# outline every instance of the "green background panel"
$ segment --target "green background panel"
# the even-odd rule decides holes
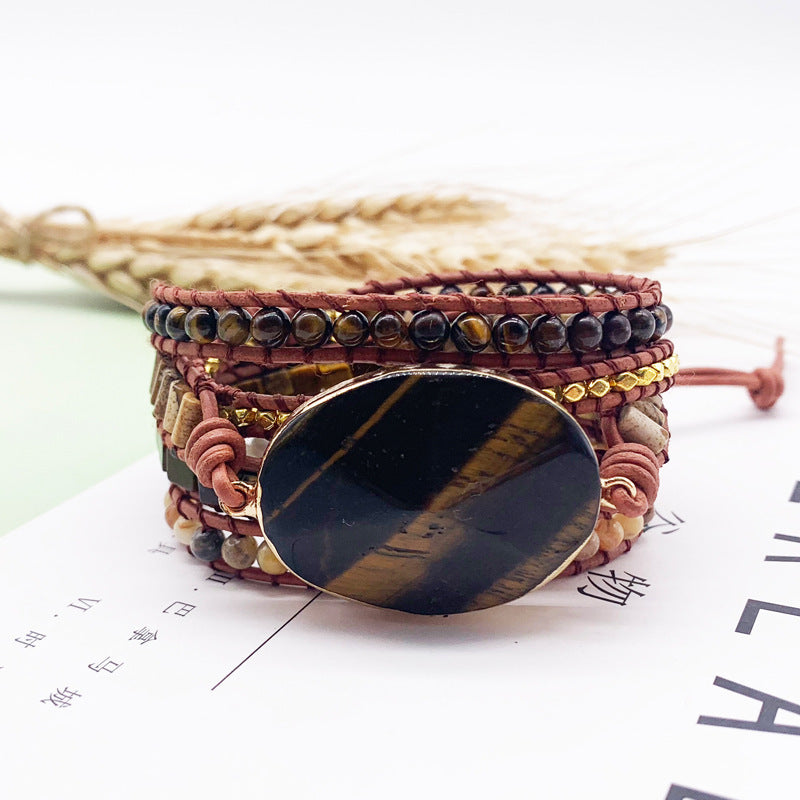
[[[37,265],[25,266],[0,258],[0,313],[5,333],[6,353],[2,382],[0,423],[2,507],[1,535],[107,477],[155,448],[154,426],[149,406],[148,388],[153,359],[146,332],[138,314],[75,283],[72,279]]]

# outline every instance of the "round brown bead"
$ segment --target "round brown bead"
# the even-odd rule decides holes
[[[630,346],[637,346],[647,343],[654,335],[656,328],[656,321],[652,312],[645,308],[636,308],[628,311],[628,318],[632,330],[629,342]]]
[[[298,344],[304,347],[317,347],[329,341],[332,329],[332,323],[327,313],[319,309],[302,309],[295,314],[291,322],[291,327],[294,337]]]
[[[631,326],[627,317],[619,311],[610,311],[605,314],[602,321],[603,331],[602,346],[607,350],[612,350],[626,345],[630,339],[631,331]]]
[[[518,296],[522,296],[527,294],[525,287],[519,283],[506,283],[500,290],[501,295],[514,297]]]
[[[409,337],[419,349],[429,351],[441,349],[447,340],[450,329],[450,324],[447,318],[442,312],[435,309],[425,309],[414,314],[408,328]]]
[[[504,315],[494,322],[492,338],[496,349],[501,352],[511,354],[521,352],[527,348],[529,337],[529,330],[528,325],[523,318],[517,315]]]
[[[532,346],[537,353],[544,355],[556,353],[563,349],[567,342],[567,330],[562,320],[557,315],[541,315],[532,322],[530,330],[530,337]]]
[[[166,318],[174,306],[167,304],[160,304],[152,314],[152,322],[154,331],[159,335],[165,337],[167,336],[166,325]]]
[[[599,319],[588,312],[582,312],[572,317],[567,324],[569,346],[575,353],[585,353],[595,350],[600,346],[603,335],[603,326]]]
[[[397,311],[384,311],[375,315],[370,326],[373,340],[379,346],[385,348],[396,348],[403,344],[407,338],[407,326],[402,316]]]
[[[182,342],[189,341],[189,337],[185,331],[184,324],[188,311],[187,307],[181,306],[174,306],[167,315],[165,322],[165,328],[168,336],[176,341]]]
[[[483,283],[479,283],[473,287],[469,294],[475,297],[482,297],[493,296],[494,293],[492,291],[487,285]]]
[[[463,290],[458,286],[454,284],[448,284],[443,286],[439,293],[444,295],[449,294],[463,294]]]
[[[203,344],[209,343],[213,341],[217,338],[217,323],[218,315],[215,309],[202,307],[194,307],[189,310],[184,321],[184,326],[186,333],[192,341]]]
[[[369,334],[369,323],[365,315],[359,311],[349,311],[341,314],[335,321],[333,325],[333,337],[338,343],[347,347],[355,347],[362,344],[367,338]]]
[[[245,343],[249,337],[250,333],[250,328],[251,316],[246,310],[239,308],[229,308],[220,312],[217,327],[218,338],[224,342],[233,345],[241,345]]]
[[[480,352],[488,346],[492,339],[492,327],[486,317],[477,313],[465,312],[458,316],[451,325],[451,339],[459,350],[466,353],[475,353]]]
[[[276,307],[264,307],[254,314],[251,323],[250,330],[253,340],[264,347],[276,348],[282,346],[288,337],[291,327],[289,319],[285,312],[281,309]]]

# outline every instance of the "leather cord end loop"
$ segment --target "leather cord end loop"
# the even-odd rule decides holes
[[[646,446],[633,443],[621,443],[613,446],[607,450],[600,464],[600,479],[626,478],[636,486],[637,491],[634,497],[622,486],[613,487],[609,492],[608,499],[622,515],[633,517],[641,516],[654,504],[657,495],[659,484],[659,458]]]
[[[220,499],[232,506],[238,506],[242,500],[241,492],[232,486],[232,480],[236,480],[236,473],[243,465],[246,453],[244,440],[231,422],[220,418],[205,419],[195,427],[186,443],[186,462],[202,484],[214,488],[220,495]]]

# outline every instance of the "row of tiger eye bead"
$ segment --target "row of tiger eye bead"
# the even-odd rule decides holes
[[[668,331],[672,322],[672,312],[663,304],[648,308],[637,308],[627,312],[610,311],[599,317],[583,311],[564,322],[559,316],[544,314],[536,317],[529,323],[519,315],[509,314],[498,317],[493,323],[483,314],[465,311],[451,322],[445,314],[435,309],[418,310],[408,323],[397,311],[381,311],[370,321],[361,311],[349,311],[332,316],[322,309],[301,309],[290,319],[282,309],[275,307],[262,308],[252,316],[247,310],[235,307],[220,311],[204,307],[190,308],[152,303],[144,311],[145,324],[151,331],[181,342],[192,341],[206,345],[218,338],[229,345],[243,345],[250,339],[264,347],[281,347],[291,334],[299,346],[309,348],[322,346],[332,338],[345,347],[358,347],[371,336],[374,343],[383,348],[397,348],[409,339],[419,349],[429,351],[441,350],[450,338],[459,351],[478,354],[492,344],[497,351],[509,354],[518,353],[530,348],[542,355],[553,354],[567,348],[579,354],[601,349],[609,351],[627,346],[636,347],[658,339]]]

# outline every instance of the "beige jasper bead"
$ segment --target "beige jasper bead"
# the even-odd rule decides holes
[[[609,551],[618,547],[624,541],[624,531],[622,526],[618,521],[601,518],[596,525],[595,530],[599,538],[600,548],[605,551]]]
[[[197,521],[179,517],[173,526],[173,533],[178,541],[182,544],[189,545],[194,534],[202,529],[202,525]]]
[[[256,557],[259,568],[267,574],[274,575],[280,575],[287,572],[286,567],[280,562],[266,542],[262,542],[257,549]]]
[[[163,501],[165,509],[169,508],[173,503],[170,491],[166,491]]]
[[[625,540],[632,539],[639,535],[643,529],[644,525],[644,520],[643,516],[632,517],[627,517],[621,514],[616,514],[612,516],[612,521],[616,521],[622,526]]]
[[[669,437],[668,431],[632,405],[628,405],[623,408],[619,415],[618,422],[619,432],[625,442],[638,443],[646,446],[656,454],[661,453],[666,447]]]
[[[250,536],[246,536],[238,534],[231,534],[224,541],[221,548],[221,554],[224,561],[233,568],[239,570],[248,568],[252,565],[256,557],[258,546],[254,538]]]
[[[600,540],[596,531],[593,531],[588,541],[578,553],[576,557],[577,560],[586,560],[596,555],[600,548]]]

